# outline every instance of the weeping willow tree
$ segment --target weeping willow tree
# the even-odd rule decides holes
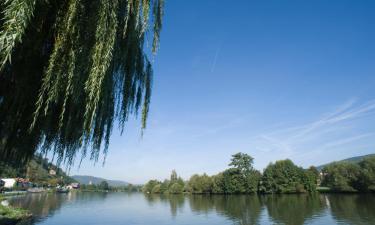
[[[141,128],[145,128],[150,102],[153,72],[149,57],[157,51],[162,25],[164,0],[1,0],[0,27],[0,161],[21,163],[31,158],[36,151],[52,152],[59,161],[71,165],[78,155],[97,161],[101,154],[106,155],[113,126],[118,122],[121,133],[129,116],[141,114]]]

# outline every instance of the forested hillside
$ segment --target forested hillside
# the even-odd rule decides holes
[[[368,158],[374,156],[375,156],[375,154],[367,154],[369,155],[365,155],[353,157],[337,161],[338,162],[345,162],[354,163],[358,163],[362,161],[366,158]],[[325,167],[333,163],[334,163],[336,162],[332,162],[327,164],[321,165],[317,167],[316,168],[320,171]]]
[[[38,154],[31,159],[27,165],[21,167],[17,167],[3,163],[0,163],[0,178],[14,178],[18,177],[27,178],[32,182],[39,185],[48,186],[48,185],[55,186],[58,184],[68,184],[76,181],[67,175],[62,169],[53,164],[49,162],[47,158],[42,157],[42,156]],[[54,171],[55,173],[49,174],[50,170]]]

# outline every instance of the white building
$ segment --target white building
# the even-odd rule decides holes
[[[56,175],[56,171],[52,169],[50,169],[49,172],[50,175]]]
[[[5,179],[0,179],[5,182],[4,187],[7,188],[13,188],[17,181],[15,180],[17,179],[11,178],[3,178]]]

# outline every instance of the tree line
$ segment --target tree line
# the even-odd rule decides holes
[[[359,163],[341,162],[335,162],[330,164],[323,168],[321,172],[317,170],[314,166],[305,169],[296,165],[289,159],[276,161],[275,163],[271,163],[264,169],[262,173],[253,167],[253,159],[250,155],[243,153],[238,153],[233,155],[228,169],[215,175],[210,176],[205,173],[201,175],[197,174],[192,175],[188,181],[184,181],[181,177],[178,177],[174,169],[170,178],[163,181],[151,180],[144,185],[142,189],[144,193],[164,193],[176,194],[186,192],[196,194],[245,194],[262,193],[266,194],[281,193],[309,193],[317,191],[317,186],[326,187],[332,192],[375,192],[375,157],[368,157]]]
[[[289,159],[277,161],[274,163],[270,163],[262,173],[253,167],[253,159],[250,155],[243,153],[238,153],[233,155],[228,169],[215,175],[211,176],[204,173],[203,175],[196,174],[190,177],[189,181],[185,181],[180,177],[178,177],[176,171],[172,171],[171,180],[166,179],[162,182],[157,180],[151,180],[144,185],[142,190],[147,193],[169,193],[174,194],[186,192],[196,194],[241,194],[264,193],[299,193],[312,192],[316,191],[317,182],[319,174],[315,168],[304,169],[297,166]]]
[[[81,191],[98,192],[103,192],[101,191],[110,192],[137,192],[141,190],[141,186],[129,184],[125,186],[113,186],[109,185],[107,181],[103,181],[98,184],[82,184],[80,185],[80,189]]]

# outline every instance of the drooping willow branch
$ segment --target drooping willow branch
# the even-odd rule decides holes
[[[25,32],[25,30],[33,14],[35,6],[35,0],[4,0],[2,6],[6,7],[4,11],[3,20],[3,28],[0,34],[0,71],[6,63],[11,61],[11,54],[16,44],[20,43]]]
[[[5,0],[2,4],[4,11],[1,15],[0,45],[0,61],[1,65],[0,74],[0,160],[28,160],[39,148],[44,152],[53,152],[60,162],[72,163],[80,150],[83,158],[90,151],[90,159],[98,160],[101,150],[106,154],[114,121],[119,121],[121,131],[130,115],[139,113],[141,107],[142,129],[146,128],[146,122],[150,103],[153,71],[146,49],[146,33],[150,33],[153,38],[150,53],[155,53],[158,47],[164,4],[164,0],[58,0],[54,1],[38,0]]]

